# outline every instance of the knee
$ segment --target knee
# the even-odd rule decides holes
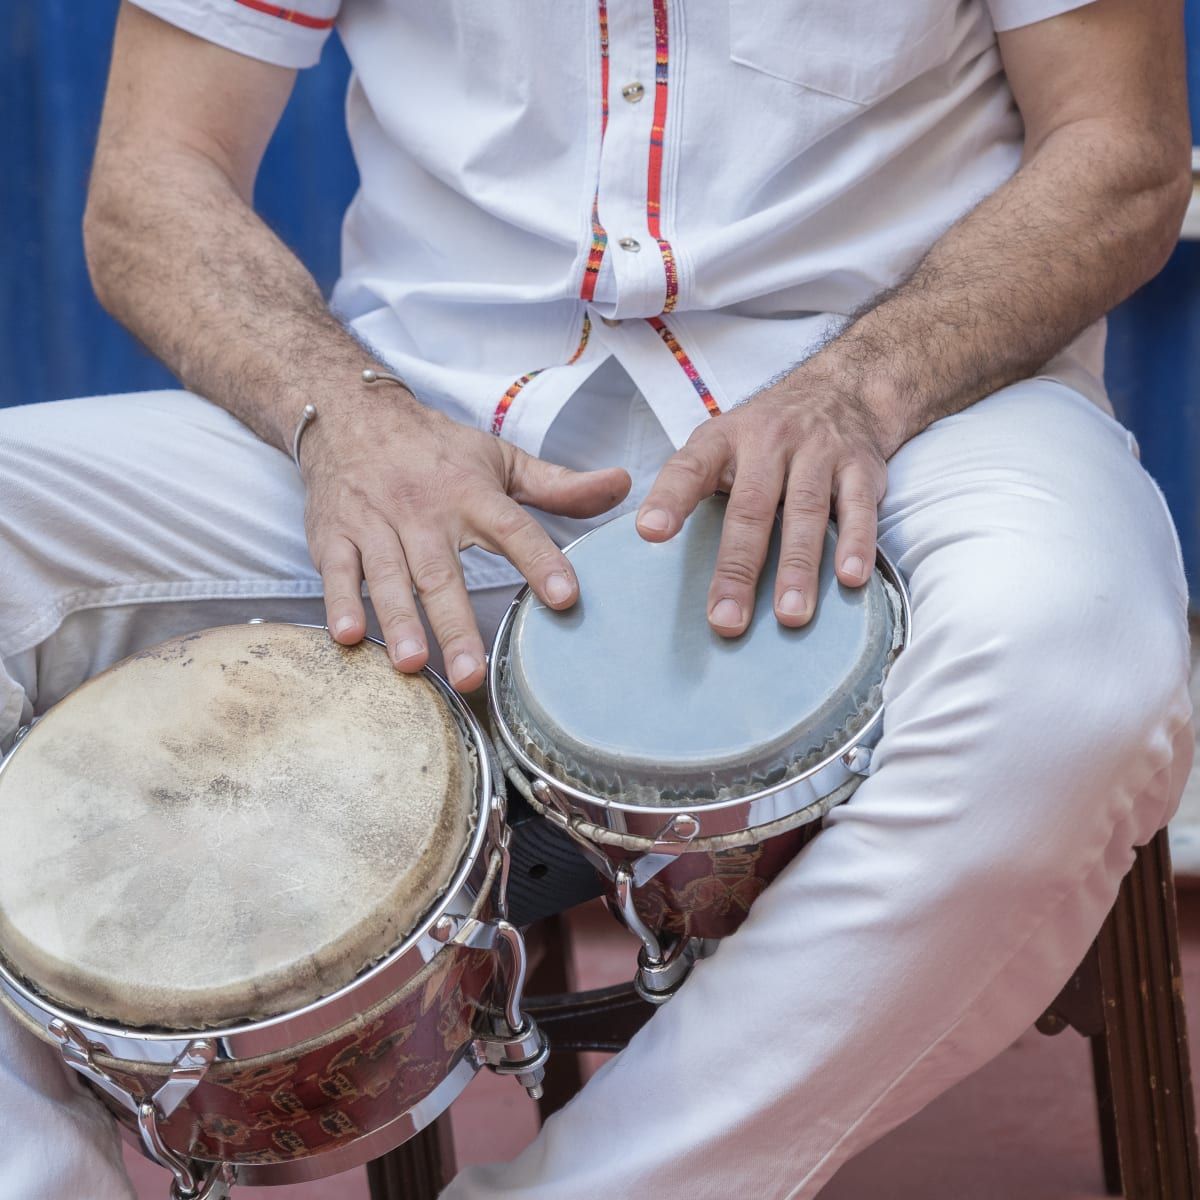
[[[879,762],[898,761],[914,749],[929,777],[921,807],[926,816],[955,826],[971,868],[1014,887],[1038,886],[1070,877],[1112,843],[1117,830],[1130,825],[1130,842],[1150,836],[1169,815],[1186,767],[1189,653],[1185,614],[1173,577],[1173,560],[1152,575],[1101,571],[1032,545],[1000,555],[982,539],[976,562],[962,555],[939,600],[916,608],[912,648],[900,657],[889,685],[885,722],[890,747]]]

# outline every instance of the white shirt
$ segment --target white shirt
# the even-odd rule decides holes
[[[1079,7],[1088,0],[345,0],[289,0],[290,9],[262,0],[134,0],[142,7],[195,34],[249,56],[288,67],[310,67],[335,24],[354,67],[346,113],[362,185],[344,218],[342,272],[332,304],[426,402],[536,453],[554,417],[599,364],[614,355],[639,387],[676,446],[706,417],[731,407],[810,353],[845,317],[904,276],[949,226],[1012,175],[1020,160],[1023,127],[1002,70],[995,34]],[[1102,404],[1103,325],[1097,325],[1045,369]]]

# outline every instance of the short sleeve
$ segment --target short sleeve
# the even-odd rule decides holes
[[[253,58],[284,67],[301,68],[315,65],[337,17],[340,0],[287,0],[288,7],[265,0],[131,0],[135,5],[179,28],[218,45]]]
[[[1095,1],[1093,0],[987,0],[995,29],[1000,33],[1061,15]]]

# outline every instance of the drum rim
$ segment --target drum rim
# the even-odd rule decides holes
[[[505,718],[500,700],[500,665],[518,609],[532,590],[527,583],[515,596],[499,623],[489,658],[487,677],[488,712],[505,749],[524,773],[544,783],[562,798],[582,807],[584,814],[596,823],[637,835],[655,834],[675,816],[686,814],[696,818],[704,827],[704,836],[746,829],[801,812],[834,791],[848,777],[860,773],[846,761],[856,748],[868,748],[878,741],[884,710],[882,702],[862,727],[823,758],[799,772],[762,789],[718,802],[678,803],[667,805],[645,805],[598,795],[561,780],[533,761],[524,751]],[[911,641],[911,603],[907,583],[889,556],[876,545],[876,567],[899,596],[900,640],[895,652],[898,657]],[[813,787],[798,788],[795,805],[772,809],[770,817],[762,814],[763,803],[799,785],[819,783],[822,789],[813,794]],[[564,547],[565,554],[612,522],[593,528]],[[719,829],[709,829],[711,816],[717,816]]]
[[[55,1018],[67,1022],[94,1042],[96,1048],[116,1059],[168,1066],[193,1040],[208,1039],[217,1043],[219,1061],[250,1059],[273,1054],[334,1031],[359,1012],[372,1005],[401,989],[422,967],[447,948],[448,942],[433,935],[434,926],[447,914],[466,919],[479,895],[484,848],[493,842],[491,817],[497,806],[504,816],[504,803],[490,745],[479,722],[460,695],[436,672],[427,666],[420,671],[448,703],[475,758],[475,826],[456,871],[442,893],[401,943],[383,958],[334,991],[307,1004],[264,1019],[201,1030],[157,1030],[136,1028],[90,1017],[42,995],[11,969],[0,954],[0,985],[9,1000],[44,1028]],[[247,624],[276,624],[328,632],[328,626],[295,622],[269,622],[257,618]],[[29,739],[24,736],[0,762],[0,776]],[[384,641],[368,636],[362,640],[386,648]]]

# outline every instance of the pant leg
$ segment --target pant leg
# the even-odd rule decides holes
[[[814,1196],[847,1159],[1007,1046],[1031,1024],[1077,966],[1111,905],[1134,852],[1171,816],[1191,760],[1186,597],[1174,534],[1157,489],[1137,464],[1126,432],[1079,396],[1050,381],[1030,380],[933,426],[896,455],[882,512],[882,542],[910,580],[914,638],[887,681],[884,729],[871,777],[756,903],[748,919],[653,1020],[511,1164],[465,1170],[444,1194],[447,1200],[606,1200],[615,1194],[660,1200],[800,1200]]]

